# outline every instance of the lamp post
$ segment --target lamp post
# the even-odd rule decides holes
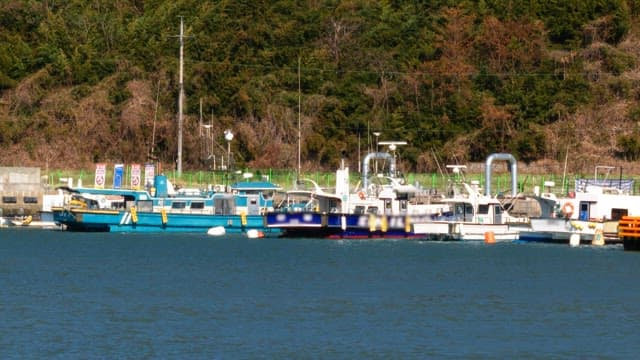
[[[224,131],[225,139],[227,142],[227,186],[229,182],[230,158],[230,144],[234,136],[231,130],[229,129],[228,129]]]
[[[396,144],[392,144],[388,146],[393,155],[394,165],[396,162],[396,153],[395,151],[397,147],[396,148]],[[397,175],[394,173],[390,176],[394,177]],[[394,167],[394,172],[396,168],[396,167]],[[397,164],[395,165],[397,166]]]

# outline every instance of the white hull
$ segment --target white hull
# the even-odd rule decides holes
[[[458,222],[447,222],[433,221],[413,224],[415,233],[424,235],[427,239],[442,240],[475,241],[498,242],[509,242],[518,240],[519,236],[519,231],[512,229],[509,225],[503,224],[482,224]]]

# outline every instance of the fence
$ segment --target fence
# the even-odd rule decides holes
[[[223,171],[207,171],[183,172],[182,176],[178,177],[175,171],[164,172],[175,185],[186,188],[204,188],[209,185],[224,184],[230,184],[242,180],[244,174],[252,173],[251,180],[258,180],[264,176],[269,180],[279,185],[284,189],[292,188],[298,178],[297,173],[291,170],[273,169],[250,171],[228,173]],[[576,181],[586,177],[582,175],[573,175],[567,176],[551,174],[535,175],[519,174],[517,180],[519,192],[530,193],[537,187],[543,191],[548,191],[558,194],[566,194],[570,191],[575,191]],[[444,190],[453,178],[434,173],[410,173],[405,175],[409,184],[417,184],[423,188]],[[90,187],[94,184],[94,171],[73,171],[55,170],[47,174],[48,184],[55,186],[61,183],[61,179],[73,178],[75,186],[79,179],[83,185]],[[322,187],[331,188],[335,186],[335,172],[307,172],[300,175],[300,178],[313,180]],[[492,174],[492,180],[491,189],[494,194],[502,193],[509,194],[511,190],[511,173]],[[484,187],[484,173],[478,174],[465,174],[465,181],[477,180]],[[351,172],[350,177],[351,185],[355,186],[360,180],[360,174],[356,172]],[[122,185],[127,188],[131,178],[130,169],[126,168]],[[105,185],[113,184],[113,172],[107,171]],[[639,191],[637,184],[634,180],[630,193],[635,194]],[[545,183],[552,181],[555,185],[546,190]],[[614,186],[617,181],[613,181]]]

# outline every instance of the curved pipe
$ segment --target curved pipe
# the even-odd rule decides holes
[[[512,186],[512,196],[514,197],[518,194],[517,187],[517,162],[514,156],[510,154],[506,153],[494,153],[489,156],[486,161],[485,168],[485,195],[490,196],[491,192],[491,165],[494,160],[502,160],[509,161],[511,170]]]
[[[362,179],[363,186],[363,190],[367,191],[368,183],[369,163],[371,159],[382,159],[389,160],[390,162],[389,172],[392,174],[395,174],[395,159],[391,154],[383,152],[376,152],[374,153],[370,153],[366,155],[363,161],[362,168],[362,173],[363,181]]]

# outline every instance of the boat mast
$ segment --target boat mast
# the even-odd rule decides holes
[[[301,167],[301,69],[300,71],[301,63],[301,58],[299,55],[298,60],[298,155],[298,159],[297,157],[298,162],[297,177],[296,182],[300,181]]]

